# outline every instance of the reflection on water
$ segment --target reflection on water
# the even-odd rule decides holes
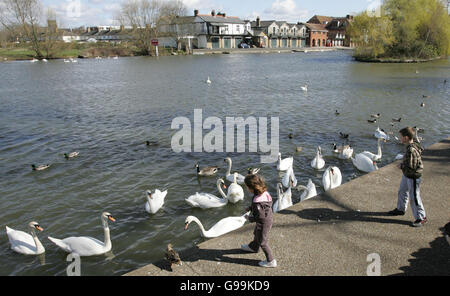
[[[353,62],[349,52],[325,52],[302,54],[261,54],[148,58],[140,57],[115,60],[81,60],[76,64],[53,61],[46,63],[17,62],[0,64],[0,198],[2,205],[0,225],[20,228],[35,219],[46,229],[39,237],[46,248],[45,265],[34,258],[12,253],[5,232],[0,234],[0,262],[2,275],[66,275],[66,255],[45,237],[91,236],[103,241],[103,233],[98,215],[106,210],[118,220],[110,225],[114,256],[82,257],[82,275],[119,275],[163,258],[168,242],[179,251],[203,241],[195,227],[184,232],[184,219],[189,215],[197,216],[208,229],[223,217],[241,215],[251,199],[247,192],[245,202],[219,209],[203,210],[189,208],[184,199],[198,191],[218,195],[215,178],[197,178],[194,166],[221,166],[220,177],[226,172],[225,157],[232,157],[233,169],[244,175],[249,167],[258,167],[268,183],[270,192],[276,197],[276,183],[281,179],[274,164],[259,164],[259,153],[173,153],[170,140],[176,131],[171,129],[172,118],[183,116],[193,119],[194,109],[202,109],[204,118],[214,115],[225,122],[225,117],[280,117],[280,150],[283,157],[294,156],[294,168],[299,184],[306,185],[309,178],[321,186],[322,172],[313,170],[310,165],[319,144],[322,148],[326,165],[339,166],[345,182],[362,175],[350,162],[337,159],[332,152],[332,143],[342,144],[338,132],[349,133],[349,142],[357,153],[367,150],[376,153],[377,144],[373,134],[378,126],[395,134],[402,127],[409,125],[424,128],[424,146],[430,145],[450,135],[449,84],[442,83],[450,72],[449,61],[439,61],[423,64],[365,64]],[[145,212],[145,190],[157,188],[168,191],[165,204],[160,212],[152,216]],[[383,155],[379,168],[391,162],[403,147],[393,142],[387,142],[382,145]],[[31,172],[31,164],[53,164],[47,171]],[[369,124],[370,114],[382,113],[377,124]],[[63,153],[81,152],[77,158],[66,160]],[[391,126],[391,119],[403,117],[402,123]],[[209,86],[204,82],[209,75],[213,83]],[[294,191],[294,200],[298,200],[301,193]],[[300,90],[308,83],[308,93]],[[146,141],[159,144],[146,146]],[[426,108],[419,107],[424,100]],[[296,147],[303,147],[297,154]]]

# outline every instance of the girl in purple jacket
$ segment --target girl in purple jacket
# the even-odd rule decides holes
[[[267,188],[263,178],[256,174],[254,175],[248,175],[245,179],[245,183],[250,193],[254,195],[251,207],[248,208],[246,212],[251,211],[251,216],[247,216],[249,222],[257,222],[254,231],[254,239],[250,244],[241,246],[242,250],[255,253],[259,252],[259,247],[263,250],[266,256],[266,261],[259,262],[260,267],[270,267],[272,268],[277,267],[276,259],[273,258],[271,249],[268,244],[268,236],[273,224],[272,199],[271,195],[267,192]]]

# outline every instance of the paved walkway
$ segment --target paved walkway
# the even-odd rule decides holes
[[[209,240],[181,254],[183,265],[174,267],[173,273],[169,271],[164,261],[149,265],[128,274],[130,276],[214,276],[244,276],[273,275],[286,276],[343,275],[366,276],[369,263],[367,259],[369,254],[376,253],[381,257],[381,275],[450,275],[450,248],[442,233],[443,226],[450,221],[450,138],[428,148],[423,155],[425,169],[421,191],[429,222],[423,228],[414,228],[409,225],[414,219],[409,207],[406,216],[392,217],[385,214],[397,205],[397,192],[401,178],[401,171],[396,168],[396,163],[384,167],[378,171],[363,176],[324,194],[296,205],[274,216],[274,226],[270,234],[270,244],[279,267],[275,269],[265,269],[258,266],[258,262],[264,258],[262,251],[258,254],[249,254],[241,252],[239,248],[242,243],[248,243],[252,236],[253,224],[248,224],[234,232],[218,238]]]

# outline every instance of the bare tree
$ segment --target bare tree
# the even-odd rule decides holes
[[[32,49],[35,53],[37,58],[43,58],[43,56],[40,42],[40,23],[42,15],[42,7],[39,0],[0,0],[2,8],[0,11],[0,22],[4,27],[13,32],[18,28],[20,28],[20,33],[26,41],[30,41]]]
[[[177,45],[177,49],[180,50],[183,39],[194,32],[194,27],[193,18],[186,18],[187,13],[187,9],[183,1],[179,0],[170,0],[163,5],[161,13],[161,23],[163,27],[162,31],[168,35],[173,38]]]
[[[122,3],[120,12],[116,19],[123,25],[128,25],[133,27],[133,31],[132,35],[137,46],[145,56],[153,53],[154,48],[151,43],[151,40],[159,37],[161,25],[180,15],[186,15],[187,11],[185,6],[181,0],[171,0],[167,1],[155,0],[127,0]]]
[[[151,39],[156,38],[158,34],[156,26],[159,17],[161,4],[160,0],[127,0],[122,3],[120,12],[118,18],[122,25],[131,25],[133,28],[131,35],[143,55],[150,55],[152,51]]]
[[[46,16],[47,22],[47,26],[41,34],[40,40],[42,44],[42,48],[45,53],[46,58],[50,58],[53,54],[56,48],[57,44],[60,40],[61,34],[58,29],[57,17],[56,12],[52,9],[48,7]]]

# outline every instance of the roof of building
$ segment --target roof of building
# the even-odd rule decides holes
[[[304,24],[311,30],[314,31],[329,31],[326,29],[326,25],[320,24],[315,24],[308,23]]]
[[[232,17],[228,16],[222,17],[224,16],[201,15],[199,15],[197,16],[206,22],[211,23],[226,23],[241,24],[245,24],[245,22],[239,18],[237,17]]]
[[[277,22],[274,20],[269,20],[267,21],[260,21],[260,27],[268,27],[272,24]],[[256,27],[256,21],[252,21],[251,24],[252,27]]]
[[[319,24],[326,24],[330,22],[335,18],[333,17],[325,16],[315,15],[306,23],[312,23],[316,20],[317,20],[321,23]]]

